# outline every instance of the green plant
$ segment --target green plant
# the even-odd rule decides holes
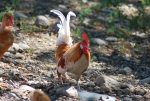
[[[86,8],[82,10],[78,16],[79,18],[83,20],[84,18],[87,14],[92,12],[92,9],[90,8]]]
[[[119,0],[103,0],[101,4],[102,9],[104,7],[114,6],[115,7],[119,5],[120,2],[121,4],[121,1]]]
[[[28,25],[20,21],[21,29],[25,32],[30,33],[35,32],[39,30],[40,29],[36,27],[31,25]],[[41,30],[41,27],[40,28]]]
[[[80,39],[81,39],[81,33],[82,33],[80,29],[75,29],[77,30],[72,30],[72,34],[76,37]]]
[[[145,7],[149,5],[150,5],[150,0],[141,0],[143,6]]]
[[[143,30],[144,31],[148,28],[150,27],[150,19],[149,15],[145,12],[143,8],[141,9],[139,9],[139,13],[138,16],[135,16],[131,18],[126,17],[127,25],[130,26],[131,29],[139,30]]]
[[[79,29],[75,30],[72,31],[72,32],[74,36],[81,40],[82,38],[81,34],[84,33]],[[92,42],[92,35],[91,34],[87,32],[88,33],[86,33],[89,39],[89,42]]]
[[[34,49],[33,48],[29,48],[25,50],[27,53],[33,53],[34,51]]]
[[[12,2],[12,6],[15,7],[19,5],[20,1],[21,0],[11,0]]]

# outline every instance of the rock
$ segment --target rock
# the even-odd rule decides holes
[[[128,97],[124,97],[121,101],[132,101],[132,98],[131,98],[127,96]],[[119,99],[119,101],[120,101],[120,100]]]
[[[116,81],[116,80],[104,75],[99,75],[101,76],[97,77],[95,82],[97,86],[98,86],[103,90],[106,92],[108,92],[112,90],[118,90],[120,85],[118,81]]]
[[[97,57],[98,61],[102,61],[107,62],[110,60],[108,58],[100,55]]]
[[[6,52],[5,51],[4,56],[8,57],[13,58],[15,57],[13,53],[12,55],[10,52]]]
[[[143,96],[139,95],[135,95],[132,97],[132,101],[144,101],[144,100]]]
[[[118,72],[121,74],[126,74],[131,75],[132,73],[132,69],[130,67],[126,67],[124,68],[119,70]]]
[[[0,68],[5,68],[5,63],[4,63],[0,61]]]
[[[10,98],[13,97],[18,101],[20,101],[22,99],[19,97],[14,93],[9,93],[9,96]]]
[[[14,18],[17,19],[23,18],[27,18],[29,17],[24,14],[19,12],[17,12],[14,14]]]
[[[150,15],[150,6],[146,6],[145,9],[147,14]]]
[[[13,45],[7,50],[12,53],[21,52],[23,51],[21,47],[19,45],[15,43],[13,43]]]
[[[89,25],[89,23],[90,19],[86,18],[85,17],[83,22],[85,25]]]
[[[103,40],[99,38],[92,38],[93,43],[95,43],[101,46],[105,46],[106,44],[107,43]]]
[[[23,41],[18,44],[20,48],[24,49],[23,50],[27,49],[31,49],[30,48],[25,41]]]
[[[120,90],[125,94],[130,94],[130,90],[127,88],[123,89]]]
[[[115,37],[107,37],[105,40],[113,42],[119,40]]]
[[[129,87],[130,92],[134,93],[133,92],[135,91],[135,87],[133,85],[129,84],[127,84],[128,89]]]
[[[140,81],[139,83],[142,84],[147,84],[145,83],[150,84],[150,77],[149,77],[141,80]]]
[[[131,4],[128,5],[124,4],[118,7],[119,9],[122,13],[122,14],[127,16],[131,19],[133,18],[131,17],[138,16],[138,11],[139,13],[138,9]]]
[[[87,85],[90,86],[94,87],[95,85],[95,83],[91,81],[90,82],[89,81]]]
[[[132,35],[139,37],[144,39],[149,37],[148,34],[136,32],[132,33]]]
[[[6,52],[5,51],[4,56],[9,57],[11,53],[10,52]]]
[[[56,94],[60,96],[61,94],[61,96],[65,96],[69,97],[70,96],[74,97],[78,97],[78,94],[76,89],[72,86],[72,87],[67,88],[69,87],[65,88],[62,88],[64,87],[59,88],[56,90]]]
[[[25,57],[25,56],[19,53],[16,53],[15,56],[16,59],[24,59]]]
[[[85,91],[83,90],[79,90],[78,93],[79,97],[81,100],[82,101],[103,101],[98,99],[102,98],[103,100],[104,101],[118,101],[115,97],[106,95],[107,94],[101,94],[90,92]],[[79,99],[78,101],[80,101]]]
[[[10,73],[14,75],[19,75],[20,73],[21,72],[17,69],[11,69]]]
[[[143,96],[146,92],[144,89],[138,88],[135,90],[135,94],[138,95],[142,95]]]
[[[0,69],[0,75],[4,74],[5,73],[3,69]]]
[[[87,3],[89,1],[87,0],[82,0],[83,3]]]
[[[37,16],[35,23],[36,26],[44,26],[45,27],[50,26],[50,23],[48,19],[44,16],[40,15],[41,16]]]
[[[146,97],[148,99],[150,99],[150,92],[148,92],[143,96]]]
[[[135,35],[141,38],[148,38],[149,37],[148,34],[142,33]]]
[[[35,89],[29,86],[26,85],[22,85],[18,88],[20,89],[13,89],[11,92],[15,93],[22,98],[24,98],[25,99],[30,97],[30,95]]]
[[[77,98],[78,97],[78,93],[76,89],[72,86],[70,88],[65,91],[69,94],[69,96]]]
[[[66,5],[59,4],[59,6],[58,4],[59,8],[66,9],[67,8]]]

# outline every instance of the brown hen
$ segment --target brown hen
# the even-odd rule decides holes
[[[1,59],[3,55],[13,43],[14,41],[14,36],[11,32],[10,28],[8,27],[13,26],[14,20],[14,19],[13,15],[9,13],[5,13],[2,21],[2,26],[0,28],[0,57]]]

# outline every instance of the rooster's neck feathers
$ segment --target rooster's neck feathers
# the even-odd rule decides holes
[[[72,39],[70,35],[70,23],[69,25],[70,21],[70,17],[72,16],[76,16],[71,10],[67,15],[67,20],[65,17],[60,11],[56,10],[52,10],[49,12],[52,12],[58,15],[61,21],[60,20],[60,24],[57,24],[58,28],[59,26],[58,37],[56,44],[57,45],[63,44],[64,43],[70,46],[72,45]]]

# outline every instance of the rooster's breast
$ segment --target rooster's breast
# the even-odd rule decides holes
[[[68,70],[66,71],[72,73],[76,75],[80,75],[88,68],[89,64],[89,62],[85,54],[81,54],[83,55],[75,62],[71,61],[73,62],[68,62],[65,66],[65,68]]]

